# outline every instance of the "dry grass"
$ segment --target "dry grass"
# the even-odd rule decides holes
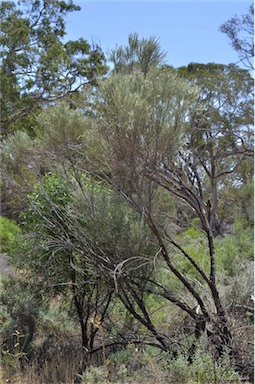
[[[43,346],[37,348],[36,356],[30,363],[24,359],[23,369],[22,365],[17,356],[9,356],[13,359],[4,360],[3,363],[2,377],[0,383],[21,384],[59,384],[74,383],[81,368],[82,356],[80,345],[77,340],[71,341],[70,340],[64,341],[53,338],[47,346],[46,351]]]

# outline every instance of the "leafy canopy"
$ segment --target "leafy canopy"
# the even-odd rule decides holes
[[[1,104],[1,120],[4,131],[8,129],[18,120],[26,116],[40,107],[45,102],[51,102],[79,89],[83,84],[94,81],[98,75],[105,73],[104,56],[98,46],[92,47],[83,39],[64,42],[65,30],[65,17],[70,12],[77,11],[81,8],[75,5],[72,0],[65,1],[51,0],[47,1],[37,0],[32,1],[22,0],[17,2],[11,1],[3,1],[0,6],[1,26],[0,42],[1,50],[0,56],[1,60],[0,76],[2,81]]]

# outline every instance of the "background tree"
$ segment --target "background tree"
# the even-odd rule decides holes
[[[210,206],[210,225],[215,234],[222,232],[223,228],[218,216],[221,200],[219,195],[222,183],[229,186],[236,184],[237,179],[241,185],[247,184],[252,176],[253,172],[253,127],[253,82],[249,72],[232,65],[226,66],[218,64],[198,64],[192,63],[187,66],[178,69],[179,74],[188,79],[190,83],[199,87],[199,98],[196,109],[191,114],[190,128],[186,131],[187,145],[180,154],[183,170],[189,179],[190,183],[197,189],[199,194]],[[223,208],[226,210],[226,200]]]
[[[2,1],[0,10],[1,21],[1,33],[0,37],[1,55],[1,117],[2,133],[5,134],[17,121],[26,117],[43,106],[48,105],[54,101],[78,90],[84,84],[95,81],[98,75],[105,73],[104,56],[98,46],[92,47],[83,39],[64,42],[65,30],[65,17],[69,12],[78,11],[81,7],[74,5],[72,0],[66,2],[54,0],[46,1],[29,1],[23,0],[18,2]],[[32,119],[26,121],[26,125],[32,125],[36,122]]]
[[[254,67],[253,59],[254,57],[254,5],[252,4],[249,8],[247,14],[240,16],[240,17],[236,15],[228,20],[228,21],[221,25],[220,31],[226,34],[230,40],[231,44],[236,52],[237,52],[240,60],[244,66],[253,71]]]

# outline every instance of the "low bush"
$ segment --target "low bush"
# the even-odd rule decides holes
[[[5,253],[9,250],[15,240],[17,236],[20,232],[21,230],[18,226],[14,221],[4,217],[0,216],[0,252]]]

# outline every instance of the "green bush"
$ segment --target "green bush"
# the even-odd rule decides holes
[[[241,383],[240,377],[238,375],[232,367],[229,357],[225,354],[220,361],[216,361],[212,355],[208,352],[206,352],[201,348],[199,348],[196,353],[193,360],[192,364],[188,364],[186,356],[179,356],[178,359],[170,361],[168,367],[169,374],[168,378],[170,383],[195,384],[208,384],[230,382]]]
[[[220,359],[216,360],[212,351],[209,350],[205,339],[201,338],[196,350],[192,363],[189,363],[187,357],[184,353],[179,355],[177,359],[172,359],[168,352],[160,352],[156,349],[151,347],[146,347],[142,350],[138,350],[130,346],[114,354],[110,355],[109,359],[110,363],[107,370],[111,370],[114,366],[114,372],[112,372],[110,382],[106,381],[108,383],[122,383],[149,384],[153,383],[172,384],[176,383],[187,384],[203,384],[226,383],[233,382],[237,384],[242,382],[237,372],[234,369],[227,350]],[[100,372],[103,374],[103,367]],[[90,375],[93,372],[89,371]]]
[[[7,252],[11,249],[12,245],[16,239],[21,230],[18,226],[14,221],[1,216],[0,217],[0,252]]]
[[[101,384],[106,382],[107,373],[104,367],[99,366],[101,367],[91,367],[84,372],[81,378],[82,380],[82,384]]]
[[[33,283],[28,281],[18,279],[14,277],[5,277],[2,282],[2,291],[0,297],[0,312],[2,327],[1,331],[2,337],[2,350],[14,355],[17,350],[20,353],[29,353],[31,344],[36,331],[36,324],[42,305],[42,297],[40,291],[40,285],[37,281]]]
[[[56,210],[56,205],[59,209],[63,209],[71,200],[70,193],[68,189],[67,183],[64,178],[55,173],[49,173],[43,177],[42,185],[38,184],[34,190],[36,191],[28,195],[29,202],[29,206],[27,210],[21,216],[22,221],[23,225],[26,230],[36,230],[39,223],[43,222],[43,217],[46,217],[48,219],[53,218],[57,215]]]
[[[250,228],[243,228],[242,224],[237,222],[234,227],[233,234],[228,235],[223,238],[215,238],[215,252],[216,256],[217,268],[218,272],[223,272],[227,275],[233,276],[236,272],[236,266],[240,261],[244,261],[253,258],[253,230]]]
[[[227,275],[231,276],[235,274],[235,270],[237,263],[241,260],[253,259],[253,229],[250,227],[246,227],[242,221],[236,220],[233,226],[233,232],[222,237],[215,238],[215,252],[217,272],[223,272]],[[193,227],[192,227],[177,236],[179,242],[196,263],[200,266],[208,273],[210,266],[210,262],[208,250],[207,240],[201,231]],[[183,257],[180,253],[176,253],[175,257],[176,263],[180,268],[191,276],[200,279],[199,275],[188,260]]]
[[[200,230],[193,227],[189,227],[186,231],[182,233],[177,236],[177,241],[195,262],[204,270],[208,273],[210,269],[210,262],[208,249],[207,238]],[[176,252],[174,256],[175,262],[182,271],[186,273],[191,277],[195,277],[199,280],[202,278],[192,265],[180,252]]]

